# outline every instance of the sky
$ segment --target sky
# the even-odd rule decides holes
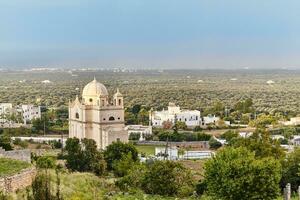
[[[0,0],[0,67],[33,67],[37,66],[54,67],[101,67],[154,68],[228,68],[300,68],[300,0],[295,0]]]

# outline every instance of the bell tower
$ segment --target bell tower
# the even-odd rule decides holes
[[[117,92],[115,93],[113,99],[114,97],[114,105],[118,107],[122,107],[123,108],[124,107],[123,102],[123,95],[120,93],[118,88],[117,87]]]

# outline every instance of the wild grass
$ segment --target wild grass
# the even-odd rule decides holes
[[[22,161],[10,159],[8,158],[0,158],[0,177],[2,177],[12,175],[17,173],[24,169],[28,168],[32,165],[30,164]]]

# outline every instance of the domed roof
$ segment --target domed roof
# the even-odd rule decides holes
[[[94,77],[94,80],[89,83],[84,87],[82,95],[83,97],[88,96],[86,97],[94,96],[98,96],[96,97],[103,96],[107,96],[108,94],[108,92],[106,88],[103,84],[99,83]]]

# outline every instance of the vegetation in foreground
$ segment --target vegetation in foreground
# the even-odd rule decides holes
[[[0,177],[8,176],[14,174],[18,173],[19,172],[24,169],[31,167],[31,165],[29,163],[17,160],[15,160],[7,158],[0,158]]]

